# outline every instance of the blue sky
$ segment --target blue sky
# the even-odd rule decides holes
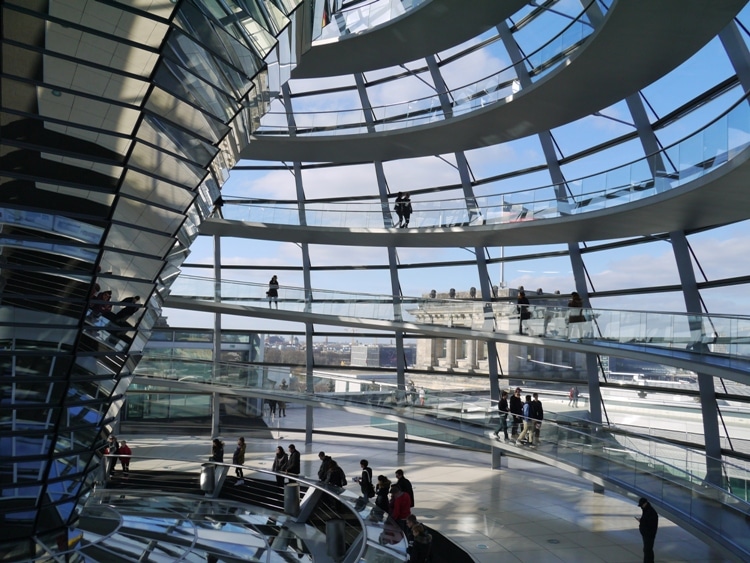
[[[587,253],[584,258],[595,291],[604,291],[680,283],[670,245],[657,241],[604,252]],[[642,91],[650,118],[662,117],[734,73],[719,39],[715,39],[689,60]],[[400,264],[426,264],[424,268],[400,270],[399,276],[404,295],[421,295],[433,289],[445,291],[452,287],[462,291],[479,284],[476,266],[442,268],[429,266],[431,262],[471,260],[473,255],[465,249],[397,249]],[[742,223],[691,236],[691,246],[709,280],[743,275],[746,268],[737,251],[747,245],[747,223]],[[560,150],[562,158],[632,131],[626,103],[622,102],[552,131]],[[223,263],[263,265],[264,270],[250,272],[226,271],[227,278],[265,283],[278,267],[301,265],[301,250],[296,244],[223,239]],[[307,199],[377,194],[375,168],[371,163],[303,171],[303,179]],[[473,175],[477,180],[545,163],[538,137],[533,136],[495,146],[465,151]],[[390,193],[459,183],[453,154],[383,163]],[[567,293],[575,287],[567,257],[510,262],[504,266],[504,280],[508,286],[557,290]],[[233,171],[223,190],[224,195],[295,200],[294,176],[288,170],[267,171]],[[442,69],[446,82],[453,87],[472,82],[508,66],[509,59],[500,42],[495,42]],[[391,293],[388,270],[350,270],[312,273],[312,287],[372,293]],[[327,267],[387,264],[387,250],[380,247],[310,246],[313,267]],[[631,141],[562,166],[568,180],[617,166],[644,156],[639,141]],[[662,145],[672,144],[708,122],[740,98],[738,87],[656,133]],[[372,104],[401,102],[434,93],[427,76],[409,77],[369,90]],[[684,309],[682,294],[678,292],[605,299],[593,303],[599,307],[679,311]],[[746,285],[703,291],[707,308],[714,313],[750,314]],[[477,196],[548,185],[551,181],[547,173],[537,173],[477,186]],[[295,110],[322,110],[358,106],[358,99],[352,91],[342,94],[295,99]],[[540,36],[560,29],[566,19],[552,15],[519,35],[526,53],[538,46]],[[201,236],[193,246],[188,263],[213,263],[213,242]],[[290,82],[292,92],[311,90],[332,84],[354,84],[351,77]],[[505,248],[505,256],[564,249],[564,245],[551,245],[547,248]],[[302,272],[279,272],[281,285],[303,286]],[[166,310],[172,325],[197,322],[194,314]],[[567,0],[554,6],[558,10],[577,15],[581,3]],[[490,271],[493,285],[501,282],[501,267],[493,264]],[[370,79],[404,69],[390,69],[366,75]],[[246,320],[226,318],[224,323],[246,325]],[[185,269],[188,274],[209,275],[209,271]],[[504,250],[493,246],[489,255],[499,257]],[[445,199],[458,197],[456,191],[444,194]],[[748,12],[746,8],[739,18],[745,23]],[[475,44],[492,32],[466,43]],[[418,62],[405,66],[415,68],[423,64]],[[412,198],[418,210],[419,196]]]

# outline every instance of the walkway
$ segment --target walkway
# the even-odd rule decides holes
[[[640,513],[634,499],[624,498],[609,491],[602,494],[593,493],[587,481],[549,467],[518,458],[509,458],[506,467],[497,472],[487,467],[485,454],[459,449],[409,444],[405,455],[396,454],[393,447],[387,443],[367,439],[316,435],[312,444],[304,445],[304,434],[297,429],[304,427],[305,409],[290,408],[286,419],[271,422],[278,430],[273,439],[248,439],[246,464],[269,469],[276,445],[296,444],[302,453],[302,473],[315,476],[319,465],[317,455],[321,449],[339,461],[348,476],[355,475],[361,458],[366,455],[376,475],[383,474],[392,479],[395,468],[402,468],[415,486],[417,504],[414,511],[421,521],[444,534],[472,555],[478,563],[562,563],[632,563],[641,559],[641,542],[634,517]],[[722,563],[729,560],[661,515],[656,547],[657,560],[663,563]],[[203,460],[209,450],[210,436],[165,437],[161,435],[124,435],[136,454],[157,457],[165,456]],[[361,433],[367,430],[370,419],[319,409],[315,413],[316,428],[325,431],[347,430]],[[164,464],[134,460],[131,469],[163,469]],[[230,445],[236,440],[233,434],[222,438]]]
[[[614,104],[625,96],[646,86],[683,62],[717,34],[745,4],[745,0],[725,0],[719,3],[714,2],[674,0],[630,0],[615,2],[600,27],[554,69],[537,82],[515,94],[497,89],[497,82],[485,97],[472,95],[469,113],[448,117],[430,112],[418,126],[406,110],[402,111],[404,119],[399,126],[398,118],[390,117],[382,125],[388,129],[369,133],[362,122],[360,132],[353,135],[350,122],[337,132],[339,117],[334,112],[323,122],[323,113],[317,122],[327,123],[328,132],[316,127],[312,136],[305,136],[300,128],[292,138],[287,134],[263,134],[261,129],[255,133],[241,155],[243,159],[278,161],[327,162],[334,157],[338,163],[383,161],[449,153],[505,142],[555,128]],[[392,116],[400,114],[387,108],[374,108],[375,113]],[[332,61],[331,66],[336,68],[339,61]]]
[[[374,23],[370,8],[378,9],[379,3],[359,6],[335,15],[332,22],[324,32],[339,27],[338,19],[346,19],[345,27],[350,30],[339,37],[314,41],[311,49],[304,53],[299,63],[292,73],[292,78],[310,78],[339,75],[378,69],[405,63],[439,52],[477,36],[493,25],[503,21],[527,4],[527,0],[475,0],[469,4],[464,0],[429,0],[405,12],[401,2],[392,3],[389,7],[400,6],[401,16],[393,17],[384,14],[385,23],[375,22],[375,27],[359,30]]]
[[[305,226],[300,226],[299,203],[227,199],[222,206],[222,218],[207,219],[201,226],[201,234],[301,243],[359,246],[372,246],[375,236],[379,245],[410,247],[461,247],[494,246],[539,245],[584,240],[607,240],[687,229],[692,230],[746,219],[750,214],[746,201],[746,187],[750,178],[750,148],[738,130],[750,135],[750,110],[744,97],[732,109],[709,125],[659,153],[622,166],[568,182],[562,187],[550,185],[528,190],[478,197],[473,200],[413,198],[414,213],[408,229],[395,228],[392,200],[385,204],[373,200],[310,202],[305,204]],[[686,158],[674,163],[672,154],[690,154],[690,146],[702,146],[693,160]],[[650,162],[661,161],[671,169],[654,175]]]
[[[279,289],[279,309],[267,307],[265,295],[266,284],[221,281],[222,296],[215,297],[216,283],[210,278],[179,276],[164,307],[180,309],[337,326],[404,332],[449,338],[505,342],[524,345],[533,345],[585,353],[605,354],[660,363],[746,383],[750,367],[746,344],[750,330],[750,318],[725,316],[594,309],[584,309],[585,322],[567,324],[567,308],[556,302],[533,300],[530,307],[532,318],[525,323],[525,335],[518,334],[518,316],[515,303],[510,301],[491,302],[404,297],[395,298],[385,295],[360,294],[283,286]]]

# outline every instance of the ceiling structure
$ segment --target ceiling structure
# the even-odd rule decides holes
[[[148,0],[80,2],[2,0],[2,144],[0,182],[3,397],[0,523],[0,552],[9,561],[65,547],[79,501],[91,490],[108,429],[121,408],[135,365],[177,275],[214,261],[239,266],[262,281],[283,269],[282,284],[339,289],[358,286],[394,296],[425,293],[438,284],[476,286],[482,299],[492,300],[493,266],[501,267],[500,284],[560,285],[565,293],[574,288],[591,306],[747,316],[747,273],[742,253],[750,210],[743,195],[745,155],[729,153],[750,140],[750,123],[729,108],[746,106],[750,83],[747,10],[740,0],[608,1],[503,3],[516,11],[493,12],[491,2],[482,2],[477,17],[454,18],[460,3],[434,0],[358,36],[311,46],[308,66],[303,55],[321,23],[343,21],[355,30],[357,2],[273,0],[219,2],[196,0],[156,3]],[[460,228],[419,228],[420,202],[461,199],[470,214],[477,199],[541,187],[559,203],[581,203],[570,182],[640,161],[654,178],[723,156],[728,163],[670,193],[582,216]],[[745,437],[724,421],[723,410],[744,407],[750,392],[725,393],[721,379],[697,372],[705,436],[696,447],[712,459],[750,456]],[[308,207],[344,204],[370,198],[382,205],[382,225],[368,233],[355,229],[306,229]],[[295,219],[249,225],[236,251],[233,231],[199,230],[208,217],[223,217],[250,201],[295,208]],[[599,390],[607,381],[595,354],[589,353],[586,372],[575,376],[589,385],[593,420],[608,421]],[[441,13],[459,30],[421,49],[399,48],[387,35],[408,33],[407,42],[435,33],[434,18]],[[393,232],[392,201],[397,192],[412,193],[415,231]],[[323,327],[291,320],[285,330],[303,332],[310,343]],[[491,362],[486,378],[494,399],[503,383],[497,362]],[[372,42],[389,42],[388,57],[355,56]],[[402,352],[408,333],[382,331]],[[629,185],[631,177],[611,173],[604,187]],[[135,314],[117,317],[136,297]],[[401,356],[397,370],[401,386],[407,369]],[[221,251],[213,259],[216,234],[222,234]],[[260,319],[251,329],[269,330]]]

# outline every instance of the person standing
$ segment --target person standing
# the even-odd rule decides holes
[[[285,472],[290,475],[298,476],[300,472],[300,454],[294,445],[290,444],[288,447],[289,454],[287,463],[285,467]]]
[[[110,435],[108,438],[108,443],[104,453],[111,455],[107,459],[107,472],[109,477],[112,477],[114,475],[116,464],[118,459],[117,455],[119,452],[119,444],[117,440],[115,435]]]
[[[647,499],[643,497],[639,499],[638,505],[642,510],[642,517],[635,517],[639,522],[639,531],[643,540],[644,563],[653,563],[655,559],[654,550],[654,545],[658,527],[658,514]]]
[[[369,461],[363,458],[360,462],[361,472],[361,476],[357,478],[357,482],[359,483],[362,496],[365,502],[371,497],[376,496],[372,482],[372,470],[369,466]]]
[[[280,473],[284,472],[286,467],[288,463],[288,457],[282,446],[278,446],[276,449],[276,452],[272,467],[272,471]],[[277,485],[282,486],[284,485],[284,475],[277,475],[276,477]]]
[[[532,421],[531,414],[532,416],[531,395],[527,395],[522,409],[523,413],[523,428],[514,445],[521,445],[525,439],[527,444],[531,442],[533,430],[532,427]]]
[[[278,416],[281,417],[285,417],[286,415],[285,401],[277,401],[278,411]]]
[[[531,313],[529,309],[530,303],[524,291],[520,291],[518,295],[517,302],[517,311],[519,314],[519,335],[527,334],[524,331],[525,321],[531,318]]]
[[[522,421],[523,409],[523,403],[521,397],[522,391],[520,387],[517,387],[514,392],[513,396],[510,397],[509,402],[509,409],[512,416],[511,441],[517,440],[518,435],[518,428]]]
[[[533,393],[532,398],[531,409],[533,429],[532,443],[536,446],[539,444],[540,438],[540,431],[543,419],[544,419],[544,413],[542,403],[538,397],[538,393]]]
[[[412,509],[415,505],[415,501],[413,487],[411,482],[405,477],[402,469],[398,469],[395,473],[397,479],[396,484],[402,492],[409,495],[409,505]]]
[[[504,390],[501,393],[501,397],[498,406],[500,417],[500,428],[494,433],[495,437],[499,439],[499,432],[502,431],[504,435],[504,440],[508,441],[509,438],[508,433],[508,417],[509,413],[508,396],[508,392]]]
[[[574,328],[578,338],[583,338],[584,334],[584,328],[585,318],[583,310],[583,303],[581,297],[577,292],[571,292],[571,298],[568,303],[568,332],[567,336],[569,339],[573,337]]]
[[[132,452],[132,451],[125,440],[120,441],[119,453],[119,457],[123,472],[124,477],[129,477],[129,468]]]
[[[276,275],[273,275],[269,283],[269,287],[266,293],[268,298],[269,308],[271,308],[273,302],[275,305],[276,309],[278,309],[278,293],[279,285],[278,280]]]
[[[376,508],[379,509],[376,513],[380,518],[389,511],[389,501],[388,497],[391,485],[391,483],[384,474],[377,477],[377,483],[375,487],[376,496],[375,501]]]
[[[241,465],[243,465],[245,459],[246,445],[244,437],[240,437],[237,442],[237,446],[233,454],[232,463],[236,465],[235,472],[237,479],[236,485],[242,485],[244,482],[244,474]]]
[[[219,463],[223,463],[224,459],[224,442],[218,438],[214,438],[212,442],[212,451],[210,460]]]

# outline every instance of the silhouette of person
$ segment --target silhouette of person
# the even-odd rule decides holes
[[[639,522],[639,530],[642,536],[643,542],[644,563],[654,563],[654,543],[658,528],[658,514],[646,498],[640,498],[638,504],[642,511],[642,517],[635,517]]]
[[[140,296],[135,295],[124,299],[121,302],[129,304],[124,306],[113,316],[113,320],[118,323],[123,322],[131,316],[140,309],[137,305],[140,300]]]
[[[273,302],[278,310],[278,293],[279,285],[278,280],[275,274],[271,279],[269,283],[269,288],[266,294],[268,298],[269,307],[270,309]]]

